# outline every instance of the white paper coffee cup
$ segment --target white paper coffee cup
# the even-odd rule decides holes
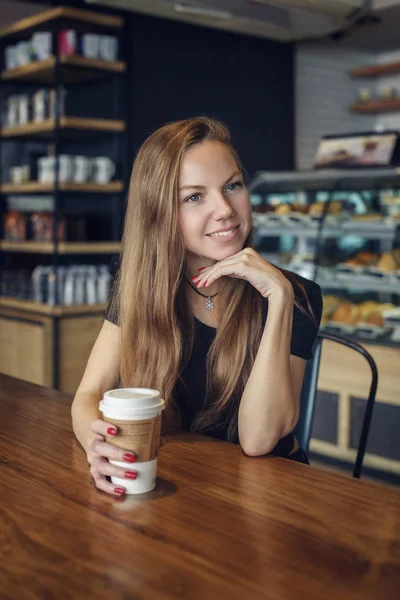
[[[138,479],[130,480],[125,478],[111,477],[111,483],[124,487],[127,494],[140,494],[148,492],[154,489],[156,484],[157,460],[160,443],[161,421],[161,415],[166,403],[160,398],[160,394],[157,390],[146,388],[121,388],[106,392],[99,406],[105,421],[116,426],[118,430],[117,436],[107,436],[106,441],[134,453],[137,457],[135,463],[120,462],[110,460],[111,463],[129,470],[136,470]]]

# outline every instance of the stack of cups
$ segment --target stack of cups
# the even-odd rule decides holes
[[[118,427],[118,436],[107,436],[106,441],[121,448],[132,452],[136,455],[135,468],[137,479],[132,480],[116,477],[111,477],[111,483],[124,487],[127,494],[140,494],[148,492],[154,489],[156,484],[157,460],[160,443],[161,421],[161,415],[166,403],[161,399],[158,391],[146,388],[123,388],[109,391],[105,393],[99,407],[105,421]],[[133,464],[110,460],[110,463],[130,470]]]

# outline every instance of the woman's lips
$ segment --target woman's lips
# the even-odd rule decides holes
[[[214,234],[207,234],[207,238],[208,237],[214,241],[221,242],[227,242],[231,241],[237,237],[239,231],[240,225],[237,225],[237,226],[233,228],[228,232],[222,232]]]

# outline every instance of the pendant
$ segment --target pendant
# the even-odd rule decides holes
[[[209,296],[205,304],[205,308],[208,310],[212,310],[214,308],[214,304]]]

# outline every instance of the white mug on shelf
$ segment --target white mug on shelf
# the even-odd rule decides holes
[[[99,55],[100,36],[98,34],[86,33],[82,37],[82,52],[84,57],[89,58],[93,58],[98,59]]]
[[[5,49],[5,66],[6,70],[14,69],[18,66],[17,57],[17,50],[15,45],[11,45],[13,46],[7,46]]]
[[[95,183],[102,184],[107,184],[111,180],[115,173],[115,164],[110,158],[106,157],[97,157],[92,160],[93,172],[92,176]]]
[[[90,180],[91,175],[92,171],[92,161],[89,157],[77,155],[73,157],[73,178],[74,182],[79,183],[84,183]]]
[[[29,121],[29,103],[30,105],[29,97],[27,94],[23,94],[18,97],[18,121],[19,125],[23,125],[28,123]]]
[[[15,166],[10,168],[10,179],[12,184],[15,185],[19,185],[23,183],[23,174],[22,167],[20,166]]]
[[[38,159],[38,178],[39,182],[53,184],[55,181],[55,174],[56,156],[45,156]],[[58,155],[59,165],[58,169],[59,177],[59,182],[64,183],[73,180],[73,157],[69,155]]]
[[[104,36],[100,36],[99,43],[99,55],[101,59],[108,61],[116,61],[118,53],[118,39],[114,36],[102,35]]]

